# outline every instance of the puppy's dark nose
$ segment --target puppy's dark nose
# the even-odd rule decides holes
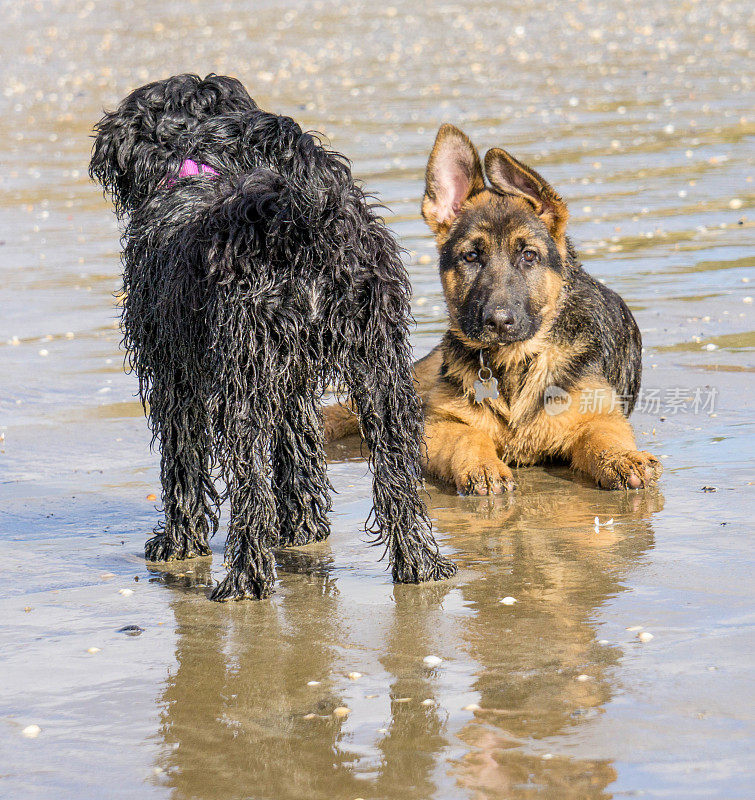
[[[516,321],[513,311],[505,308],[496,308],[488,312],[484,320],[484,324],[499,333],[505,334],[511,330]]]

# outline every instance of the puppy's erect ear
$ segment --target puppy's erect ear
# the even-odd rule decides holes
[[[485,153],[485,172],[490,183],[497,191],[522,197],[532,205],[536,213],[542,219],[554,240],[561,240],[565,234],[568,212],[566,205],[558,194],[538,173],[526,166],[502,149],[494,148]]]
[[[468,198],[484,188],[484,181],[480,159],[477,151],[464,133],[452,125],[444,123],[439,130],[426,168],[426,186],[422,206],[422,214],[429,227],[437,234],[446,231],[458,214],[461,207]]]

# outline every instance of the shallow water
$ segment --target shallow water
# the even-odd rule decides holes
[[[3,3],[0,124],[0,555],[5,566],[0,598],[4,637],[0,660],[0,796],[12,798],[384,798],[751,798],[752,713],[753,353],[753,120],[751,8],[744,2],[522,4],[509,11],[492,2],[429,3],[406,14],[398,5],[274,2],[65,2]],[[416,354],[427,352],[445,327],[431,238],[418,215],[424,163],[439,123],[456,122],[482,147],[504,146],[545,174],[571,203],[571,232],[589,270],[623,294],[644,330],[646,399],[633,418],[641,446],[664,458],[661,487],[642,493],[602,492],[562,468],[519,469],[514,499],[463,498],[431,485],[429,503],[439,541],[461,566],[458,577],[442,585],[394,586],[360,531],[370,507],[370,479],[357,447],[332,446],[333,534],[327,543],[279,553],[279,590],[269,602],[216,605],[205,600],[206,586],[221,573],[222,537],[214,540],[215,557],[153,571],[142,560],[142,543],[156,520],[157,466],[131,377],[123,374],[114,293],[119,286],[118,235],[112,214],[86,176],[90,129],[99,114],[139,83],[185,70],[236,74],[261,104],[325,133],[388,207],[390,223],[404,244],[415,290]],[[140,625],[140,637],[117,632],[124,625]],[[30,723],[42,728],[36,739],[21,735]],[[422,664],[430,653],[444,659],[435,669]],[[339,705],[352,709],[345,719],[331,716]],[[641,644],[635,626],[654,634]],[[614,524],[594,530],[594,517]]]

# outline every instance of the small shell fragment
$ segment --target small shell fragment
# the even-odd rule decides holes
[[[26,738],[36,738],[41,732],[41,727],[35,724],[32,724],[25,727],[22,731],[22,735]]]
[[[145,499],[148,501],[154,501],[157,499],[155,494],[153,493],[151,493],[147,495]]]
[[[87,649],[87,653],[94,654],[95,654],[101,651],[100,648],[96,647],[91,647]]]
[[[118,593],[123,596],[126,597],[132,596],[134,593],[133,589],[123,588],[118,591]]]
[[[345,718],[351,713],[351,709],[342,705],[341,707],[337,707],[333,710],[332,714],[337,718]]]
[[[637,637],[641,642],[645,643],[651,641],[654,637],[652,633],[645,631],[639,632]]]
[[[478,704],[474,703],[472,703],[463,707],[463,710],[468,711],[475,712],[481,710],[481,708]]]
[[[431,706],[435,704],[434,700],[430,698],[424,699],[426,700],[421,701],[421,705],[426,706]]]
[[[361,673],[357,671],[353,671],[348,673],[347,677],[351,680],[357,680],[362,677],[362,673]]]
[[[637,625],[633,626],[630,626],[625,629],[629,632],[635,632],[643,630],[643,626]]]
[[[399,703],[406,703],[411,702],[412,698],[410,697],[403,697],[399,698],[395,698],[392,702]]]
[[[432,668],[439,666],[442,662],[442,659],[440,657],[433,655],[429,655],[423,658],[423,662],[425,666]]]
[[[320,681],[314,680],[310,680],[312,681],[308,681],[306,685],[309,687],[313,687],[318,686],[320,685]]]
[[[503,598],[499,601],[499,603],[504,605],[511,606],[518,602],[517,599],[511,596],[507,596]]]
[[[586,682],[590,680],[591,680],[591,676],[590,676],[586,674],[581,674],[576,677],[576,681],[582,682]]]
[[[313,713],[307,713],[303,718],[303,719],[308,720],[315,719],[319,715],[317,715]]]

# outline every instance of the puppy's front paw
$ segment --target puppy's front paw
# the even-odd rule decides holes
[[[659,460],[647,451],[616,452],[602,453],[598,461],[596,480],[601,488],[610,489],[634,489],[645,488],[656,482],[661,476],[663,468]]]
[[[488,458],[465,464],[455,475],[456,487],[460,494],[469,495],[485,495],[500,494],[504,491],[513,491],[516,487],[512,471],[504,462],[497,458]]]

